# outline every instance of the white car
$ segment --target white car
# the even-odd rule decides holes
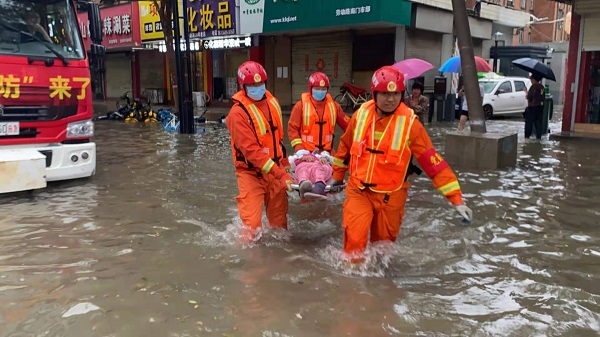
[[[512,114],[523,113],[528,104],[526,97],[526,92],[531,86],[531,82],[528,78],[522,77],[499,77],[495,78],[483,78],[478,81],[484,88],[483,108],[486,119],[490,119],[494,116]]]

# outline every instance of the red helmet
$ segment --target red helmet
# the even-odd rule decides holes
[[[315,87],[325,87],[329,88],[330,87],[330,83],[328,78],[324,73],[320,72],[315,72],[309,77],[308,84],[308,88],[309,92],[312,92],[312,88]]]
[[[246,61],[239,67],[237,75],[238,83],[241,89],[246,84],[253,84],[259,82],[263,82],[267,80],[267,74],[263,66],[258,63],[254,61]]]
[[[385,66],[377,70],[376,70],[372,78],[371,87],[372,95],[375,96],[375,92],[402,92],[406,90],[404,75],[392,66]]]

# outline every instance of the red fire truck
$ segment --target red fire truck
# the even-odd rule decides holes
[[[100,15],[98,5],[91,3],[76,3],[71,0],[0,0],[0,193],[28,190],[45,187],[47,182],[88,177],[94,174],[96,165],[96,148],[91,139],[94,133],[90,68],[90,60],[97,64],[103,55]],[[90,24],[90,35],[94,43],[88,56],[84,47],[76,14],[76,6],[88,9]]]

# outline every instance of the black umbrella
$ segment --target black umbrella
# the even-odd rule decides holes
[[[549,80],[556,81],[555,75],[550,67],[539,61],[531,58],[522,58],[512,61],[513,64],[520,68],[533,74],[536,74]]]

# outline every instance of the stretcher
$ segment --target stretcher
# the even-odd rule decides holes
[[[345,183],[341,185],[335,186],[331,186],[333,179],[330,179],[327,183],[325,190],[326,193],[333,193],[340,192],[344,189],[346,185]],[[301,202],[316,200],[326,200],[323,196],[318,195],[308,192],[308,195],[305,192],[305,197],[308,196],[307,198],[301,198]],[[294,161],[295,157],[293,155],[288,157],[288,160],[291,166],[292,171],[291,171],[290,175],[296,182],[295,172],[295,168]],[[291,187],[294,191],[300,191],[300,184],[292,184]],[[316,155],[316,152],[312,153]]]
[[[334,192],[341,192],[339,191],[343,190],[346,186],[345,182],[344,184],[336,186],[334,186],[334,189],[338,188],[338,190]],[[292,184],[291,187],[294,190],[299,191],[299,184]],[[326,185],[325,192],[331,192],[332,186],[330,185]]]
[[[325,191],[327,193],[335,193],[340,192],[346,187],[346,183],[345,182],[341,185],[333,186],[331,186],[331,179],[326,186]],[[327,200],[327,197],[317,196],[318,195],[313,195],[309,193],[309,195],[305,194],[305,198],[301,198],[300,201],[303,202],[310,202],[318,200]],[[298,184],[292,184],[291,187],[294,191],[298,192],[298,195],[300,195],[300,185]],[[293,172],[290,175],[295,179]]]

